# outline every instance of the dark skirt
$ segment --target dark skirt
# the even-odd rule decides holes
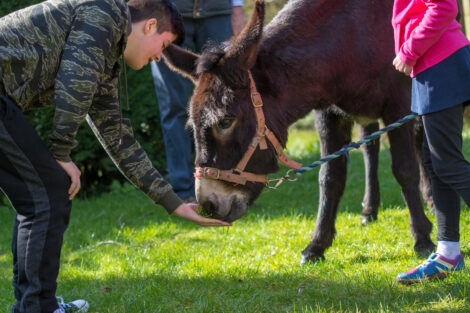
[[[470,100],[470,46],[465,46],[454,53],[439,63],[418,74],[412,81],[412,98],[411,111],[421,115],[439,111],[460,104],[464,103]]]

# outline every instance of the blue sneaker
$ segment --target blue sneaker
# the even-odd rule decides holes
[[[463,256],[460,254],[453,260],[448,259],[436,253],[432,253],[427,260],[417,267],[407,272],[403,273],[397,275],[396,280],[397,281],[404,284],[411,284],[425,280],[431,280],[436,278],[441,279],[446,277],[449,273],[463,270],[465,267]]]

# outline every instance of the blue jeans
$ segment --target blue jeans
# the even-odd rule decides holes
[[[192,92],[192,86],[191,81],[170,70],[163,61],[159,63],[151,62],[151,69],[159,106],[163,137],[166,151],[166,159],[172,187],[179,197],[184,198],[194,196],[194,188],[192,142],[192,133],[185,128],[187,117],[187,105]],[[200,19],[184,18],[185,38],[183,45],[185,48],[199,53],[207,41],[219,43],[231,37],[231,15],[224,15]]]

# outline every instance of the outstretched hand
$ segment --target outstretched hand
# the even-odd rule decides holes
[[[198,214],[199,209],[199,205],[192,203],[182,203],[172,214],[188,220],[201,226],[230,226],[233,224],[215,219],[207,218],[202,216]]]

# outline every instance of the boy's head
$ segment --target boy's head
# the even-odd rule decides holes
[[[184,30],[183,19],[173,3],[169,0],[129,0],[128,5],[131,17],[132,30],[128,37],[128,41],[124,53],[124,59],[129,66],[134,69],[139,69],[153,60],[159,61],[163,50],[172,43],[180,44],[184,39]]]

